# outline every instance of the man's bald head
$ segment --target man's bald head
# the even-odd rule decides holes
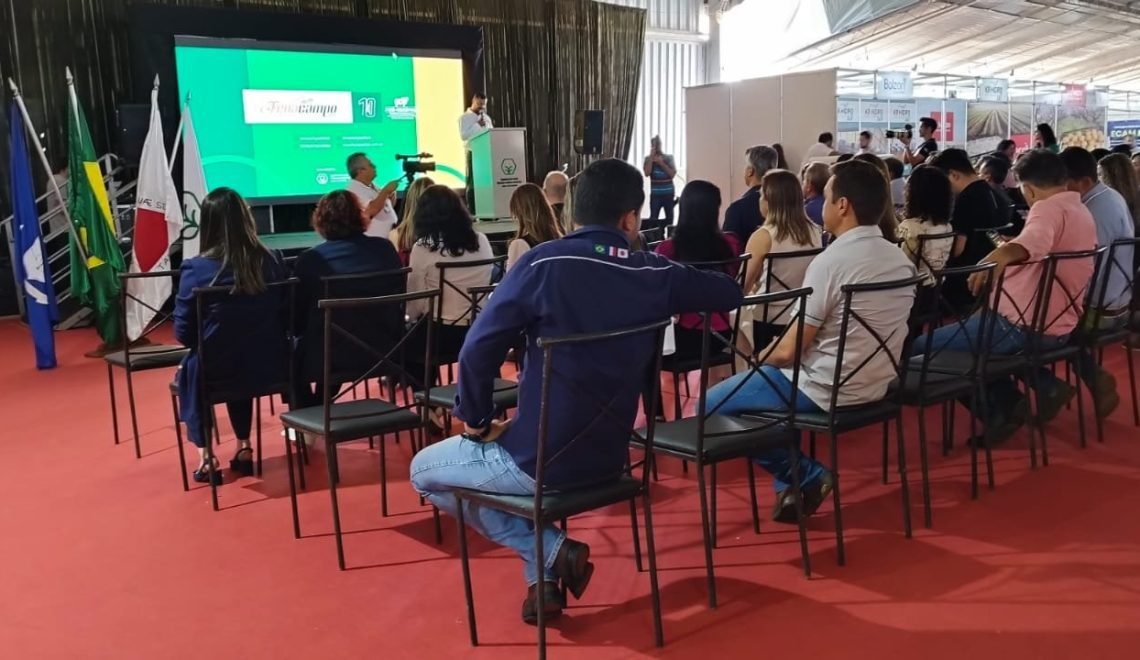
[[[543,185],[543,190],[549,203],[553,204],[558,203],[564,203],[566,196],[569,183],[569,179],[565,173],[560,171],[551,171],[546,175]]]

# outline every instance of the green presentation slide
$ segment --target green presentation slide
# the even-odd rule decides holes
[[[427,174],[437,183],[461,188],[465,183],[465,156],[458,130],[458,118],[463,111],[462,62],[459,58],[371,52],[338,52],[309,44],[250,45],[249,41],[222,43],[179,37],[175,49],[179,93],[184,100],[188,94],[208,187],[229,186],[254,202],[283,202],[295,197],[311,199],[347,185],[346,158],[354,152],[365,152],[377,166],[377,187],[404,174],[397,154],[433,153],[438,171]]]

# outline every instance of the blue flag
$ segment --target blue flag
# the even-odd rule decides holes
[[[25,295],[27,319],[34,341],[36,365],[38,369],[50,369],[57,366],[52,328],[59,318],[49,265],[46,261],[32,178],[23,117],[15,101],[10,109],[10,182],[14,213],[15,236],[17,284]]]

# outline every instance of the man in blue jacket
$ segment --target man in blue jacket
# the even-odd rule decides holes
[[[609,159],[593,163],[579,175],[573,207],[576,224],[583,227],[560,240],[544,243],[527,252],[508,273],[472,327],[460,355],[458,400],[455,415],[466,423],[466,432],[428,447],[417,454],[411,464],[411,485],[442,511],[455,515],[457,503],[450,490],[456,487],[519,495],[534,494],[543,357],[535,339],[615,330],[659,321],[683,312],[730,311],[741,305],[742,291],[728,275],[684,267],[652,253],[630,250],[644,199],[641,172],[621,161]],[[644,378],[656,349],[651,334],[617,341],[565,346],[557,352],[551,386],[545,469],[545,488],[565,491],[614,478],[622,472]],[[543,530],[546,556],[536,560],[533,528],[527,519],[464,502],[464,519],[484,537],[516,551],[524,561],[528,593],[523,603],[523,620],[533,624],[537,618],[535,589],[544,588],[547,621],[562,613],[559,579],[579,599],[593,574],[588,545],[569,539],[553,525]],[[493,385],[507,353],[522,332],[527,338],[527,352],[520,383],[518,414],[511,423],[498,423],[492,399]],[[600,414],[603,401],[619,422]]]

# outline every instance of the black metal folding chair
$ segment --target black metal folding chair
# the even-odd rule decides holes
[[[336,450],[339,444],[389,433],[412,432],[412,445],[415,450],[423,443],[427,409],[413,401],[400,405],[380,399],[369,398],[347,401],[347,395],[355,386],[368,379],[394,374],[414,380],[422,379],[426,391],[430,392],[432,380],[432,331],[440,289],[378,297],[322,300],[317,304],[324,314],[323,334],[322,405],[292,410],[279,416],[284,427],[296,431],[301,442],[305,433],[324,437],[338,565],[341,570],[346,569],[337,493],[338,471]],[[411,324],[401,336],[394,337],[376,318],[394,309],[401,315],[407,302],[426,301],[430,311]],[[292,442],[285,440],[294,536],[300,538]],[[415,376],[405,370],[405,364],[412,365],[407,351],[409,340],[420,332],[425,333],[422,361],[423,373]],[[387,514],[386,442],[380,442],[381,512]],[[353,377],[338,392],[333,389],[336,383],[349,376]],[[304,489],[303,466],[299,466],[301,482]]]
[[[798,464],[800,437],[793,429],[796,414],[801,352],[797,350],[792,367],[792,384],[790,396],[779,395],[787,412],[768,412],[759,417],[730,417],[718,412],[720,406],[709,409],[707,401],[713,342],[722,344],[732,356],[738,355],[748,364],[748,374],[726,399],[741,389],[750,378],[758,378],[771,382],[757,356],[746,354],[724,338],[711,333],[710,314],[704,314],[700,384],[697,414],[693,417],[658,423],[654,436],[653,452],[695,462],[698,483],[709,601],[710,608],[717,607],[712,550],[717,545],[716,467],[723,462],[742,459],[746,462],[754,532],[760,534],[760,528],[754,469],[751,457],[764,450],[776,448],[789,450],[792,464]],[[792,329],[798,338],[803,336],[803,303],[811,289],[802,288],[746,297],[741,306],[791,303],[797,310],[785,326],[782,336]],[[807,576],[811,575],[798,472],[793,469],[792,492],[796,501],[803,567]],[[711,508],[705,481],[705,466],[711,469]],[[634,446],[643,448],[635,438]]]
[[[936,295],[932,305],[911,316],[920,330],[925,328],[925,347],[920,354],[911,356],[908,365],[909,374],[897,394],[901,405],[918,407],[918,425],[924,516],[924,526],[930,528],[932,523],[926,427],[926,408],[942,404],[944,415],[953,414],[953,407],[960,398],[970,400],[971,428],[975,428],[979,413],[977,382],[982,378],[981,365],[988,348],[982,341],[982,335],[989,322],[989,305],[994,263],[984,263],[978,265],[932,271],[936,279],[933,291],[937,294],[947,280],[966,279],[976,273],[985,273],[985,279],[982,290],[971,308],[965,310],[957,309],[944,298]],[[964,336],[972,348],[968,353],[952,352],[947,349],[948,342],[935,348],[934,331],[947,332],[948,327],[955,337]],[[972,498],[978,497],[977,443],[970,443],[971,456]],[[956,374],[939,373],[934,366],[951,361],[963,368]],[[985,452],[990,489],[994,487],[991,448],[986,443]],[[887,483],[887,475],[889,450],[884,433],[883,454],[883,483]],[[982,331],[969,333],[967,323],[976,316]]]
[[[439,346],[440,336],[445,333],[453,333],[462,327],[465,331],[473,322],[472,309],[474,305],[469,288],[462,288],[454,282],[454,277],[449,278],[449,273],[469,269],[488,268],[488,280],[478,286],[488,286],[492,284],[491,278],[496,269],[504,269],[507,256],[502,255],[487,259],[441,262],[435,264],[439,271],[439,288],[441,292],[440,302],[435,314],[434,320],[436,324],[436,344],[433,355],[438,366],[447,365],[449,382],[454,382],[454,364],[458,359],[458,350],[445,350]],[[457,319],[445,320],[442,315],[445,302],[457,298],[461,299],[467,311]]]
[[[430,407],[444,411],[445,427],[450,427],[450,414],[454,407],[458,391],[458,382],[431,388],[428,401]],[[494,380],[492,398],[496,409],[503,413],[516,407],[518,403],[518,382],[500,378]],[[497,285],[469,288],[467,294],[471,302],[470,317],[473,325],[484,304],[493,293]],[[417,400],[422,402],[426,394],[422,391],[414,393]]]
[[[764,281],[763,291],[765,294],[793,290],[802,287],[802,274],[813,259],[824,251],[824,247],[801,250],[768,253],[765,258]],[[781,319],[790,317],[793,301],[756,308],[760,315],[754,314],[753,324],[763,324],[767,329],[766,336],[783,335],[783,329]],[[794,264],[802,264],[803,268],[795,268],[793,271],[801,275],[797,282],[789,274]],[[753,352],[758,353],[768,346],[753,346]],[[754,343],[757,333],[754,329],[752,337],[748,337],[749,342]]]
[[[137,344],[148,339],[156,329],[171,318],[173,312],[154,307],[129,292],[129,283],[168,278],[172,280],[172,297],[177,291],[177,271],[155,271],[148,273],[120,273],[120,291],[119,309],[121,326],[125,342],[122,350],[111,352],[104,356],[107,372],[112,419],[114,444],[120,443],[114,372],[115,368],[123,369],[125,375],[132,433],[136,458],[141,458],[141,449],[134,392],[133,374],[142,371],[177,367],[189,351],[187,347],[159,343]],[[140,337],[127,341],[127,304],[132,301],[153,312],[155,317],[143,328]]]
[[[283,395],[291,391],[293,368],[293,347],[291,321],[293,317],[296,279],[268,283],[266,292],[257,295],[278,299],[277,314],[261,315],[260,306],[255,314],[247,312],[249,295],[235,293],[229,285],[194,288],[197,323],[198,397],[213,509],[219,509],[211,437],[217,422],[212,410],[214,405],[245,398],[254,400],[254,419],[256,472],[260,477],[262,460],[262,432],[259,400],[261,396]],[[213,318],[242,331],[239,335],[228,334],[224,347],[208,339],[204,327]],[[247,354],[261,355],[265,349],[264,341],[270,337],[279,344],[272,347],[279,355],[279,360],[253,363],[242,359]],[[238,373],[248,374],[255,370],[263,376],[255,383],[245,382],[231,374]],[[181,470],[184,480],[187,469],[183,444],[179,433],[178,449]],[[247,351],[252,341],[259,342],[256,351]]]
[[[534,495],[507,495],[458,488],[452,492],[459,502],[458,517],[460,547],[470,638],[473,647],[478,643],[463,507],[464,500],[532,520],[535,533],[536,557],[544,557],[542,531],[545,525],[560,521],[564,530],[567,518],[623,502],[629,502],[637,569],[642,570],[639,530],[636,513],[636,499],[641,498],[644,508],[646,528],[646,542],[656,645],[664,646],[651,508],[649,468],[654,445],[655,411],[647,410],[648,427],[640,443],[647,449],[646,458],[639,462],[630,464],[621,474],[601,475],[596,485],[568,490],[550,491],[546,489],[546,470],[562,451],[551,456],[546,444],[550,428],[549,418],[551,383],[556,373],[574,395],[597,403],[599,412],[586,426],[584,431],[604,422],[621,427],[621,432],[640,437],[639,433],[609,408],[612,402],[600,401],[593,383],[578,383],[562,376],[555,364],[555,355],[561,349],[594,343],[641,337],[655,345],[651,364],[631,365],[628,379],[619,390],[644,392],[644,374],[650,370],[655,376],[648,401],[656,401],[664,331],[670,321],[663,321],[632,328],[555,338],[538,338],[537,345],[543,350],[542,392],[539,413]],[[545,591],[539,587],[536,591],[539,659],[546,658]],[[633,474],[640,468],[640,475]]]
[[[905,355],[909,348],[906,338],[908,327],[904,324],[883,337],[859,311],[869,297],[894,294],[916,287],[923,279],[919,276],[897,280],[860,284],[847,284],[840,286],[843,299],[834,377],[830,388],[831,396],[827,410],[795,414],[794,428],[812,434],[812,453],[814,457],[814,433],[826,433],[830,440],[831,471],[834,479],[832,491],[837,545],[837,564],[845,565],[845,552],[841,507],[838,438],[840,434],[881,423],[886,434],[891,420],[895,422],[904,532],[907,538],[911,537],[910,499],[902,421],[902,408],[898,400],[898,391],[904,387],[907,374]],[[895,386],[879,401],[862,404],[839,406],[838,399],[840,392],[846,391],[853,378],[877,360],[886,360],[895,372]],[[876,347],[856,365],[848,364],[847,344],[852,330],[867,334]]]
[[[1097,366],[1103,364],[1104,348],[1116,344],[1122,344],[1128,339],[1132,300],[1135,300],[1136,272],[1133,259],[1126,259],[1122,265],[1119,255],[1125,248],[1130,248],[1133,255],[1140,253],[1140,238],[1119,239],[1109,245],[1105,257],[1101,262],[1094,299],[1096,303],[1087,310],[1084,326],[1078,340],[1083,350],[1088,351],[1095,359]],[[1134,424],[1140,427],[1140,410],[1138,406],[1133,353],[1125,347],[1128,370]],[[1108,299],[1109,283],[1115,273],[1122,278],[1125,290],[1132,294],[1128,303]],[[1097,431],[1097,441],[1104,442],[1103,419],[1095,414]]]

